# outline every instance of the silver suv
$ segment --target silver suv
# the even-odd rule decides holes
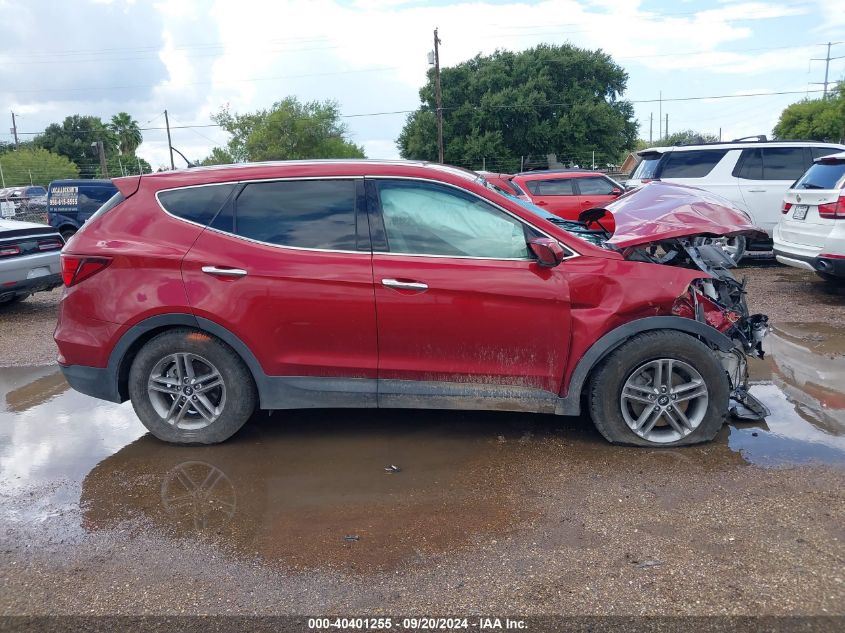
[[[783,198],[787,190],[813,163],[814,159],[845,150],[843,145],[811,141],[768,141],[763,137],[754,137],[758,140],[725,142],[669,147],[656,147],[638,151],[641,161],[626,184],[627,189],[652,180],[658,180],[694,186],[722,196],[749,215],[755,224],[771,236],[780,217]],[[723,246],[737,264],[748,250],[771,250],[771,242],[747,244],[744,237],[734,238]]]

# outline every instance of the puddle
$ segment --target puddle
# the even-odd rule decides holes
[[[55,367],[0,368],[0,519],[39,524],[59,516],[67,532],[87,533],[115,529],[152,529],[168,536],[208,542],[246,558],[276,562],[292,568],[335,567],[349,571],[398,568],[399,564],[437,559],[440,554],[482,539],[498,539],[531,519],[525,494],[541,495],[546,491],[526,489],[523,473],[544,473],[565,461],[575,485],[600,485],[601,478],[630,467],[657,469],[670,479],[692,472],[708,478],[750,465],[773,467],[816,462],[845,466],[845,328],[816,325],[781,325],[766,339],[767,360],[753,364],[753,393],[773,411],[764,424],[729,424],[713,443],[687,449],[661,450],[622,449],[605,444],[586,419],[492,413],[381,410],[313,410],[258,414],[228,443],[207,447],[180,447],[163,444],[145,433],[128,402],[120,405],[93,400],[69,389]],[[558,495],[582,495],[583,490],[554,490]],[[574,534],[571,543],[589,542],[588,538]],[[399,472],[384,471],[395,464]]]

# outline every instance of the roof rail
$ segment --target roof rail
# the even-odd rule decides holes
[[[766,142],[768,141],[767,137],[764,133],[763,135],[755,135],[737,138],[730,142],[741,142],[745,141],[754,140],[762,142]]]

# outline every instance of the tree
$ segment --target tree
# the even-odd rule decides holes
[[[226,107],[211,118],[233,136],[225,148],[215,148],[208,160],[225,159],[229,162],[236,161],[252,161],[325,158],[364,158],[363,148],[346,139],[347,127],[341,122],[337,104],[331,101],[301,103],[293,96],[276,103],[269,109],[241,115],[230,113]]]
[[[228,150],[216,146],[205,159],[201,160],[199,164],[204,166],[213,165],[230,164],[236,162]]]
[[[138,147],[142,143],[143,138],[137,121],[133,119],[127,112],[121,112],[111,117],[110,130],[116,135],[120,154],[126,156],[133,155]]]
[[[655,142],[652,146],[667,146],[684,145],[699,144],[719,141],[719,136],[709,133],[700,132],[690,129],[674,133]]]
[[[478,56],[455,67],[442,69],[441,76],[444,128],[445,161],[478,169],[485,163],[487,167],[502,171],[518,170],[523,157],[545,158],[546,154],[556,154],[559,162],[587,164],[593,160],[593,151],[597,163],[615,162],[621,151],[634,147],[637,130],[632,104],[619,99],[626,87],[628,76],[605,52],[581,49],[570,45],[542,45],[518,53],[499,51],[489,56]],[[433,69],[428,72],[428,81],[420,90],[421,107],[409,116],[397,140],[401,155],[408,159],[437,160],[434,75]]]
[[[781,114],[778,122],[774,128],[773,133],[777,139],[784,140],[794,139],[841,142],[845,139],[845,82],[839,82],[830,96],[817,99],[805,99],[787,107]]]
[[[80,172],[77,166],[65,157],[40,148],[23,148],[0,155],[0,162],[6,186],[35,184],[47,186],[53,180],[78,177]]]
[[[65,118],[62,124],[52,124],[45,129],[44,133],[34,139],[34,145],[66,157],[79,167],[79,175],[83,178],[93,178],[99,167],[99,157],[96,142],[103,141],[107,157],[112,149],[118,146],[117,137],[99,117],[89,116],[73,115]]]

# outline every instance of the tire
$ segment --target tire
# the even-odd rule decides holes
[[[728,256],[734,263],[734,265],[739,265],[746,253],[747,243],[746,237],[742,236],[735,236],[726,238],[695,238],[694,245],[703,245],[707,244],[714,245],[721,245],[723,249]]]
[[[77,231],[77,229],[71,228],[66,228],[59,231],[64,241],[67,242]]]
[[[611,443],[647,447],[669,447],[689,445],[712,440],[724,424],[728,411],[730,387],[727,375],[711,349],[693,336],[673,330],[660,330],[636,335],[617,348],[605,359],[592,376],[588,394],[590,414],[599,432]],[[658,363],[664,372],[674,377],[666,391],[651,386],[656,382]],[[657,416],[651,432],[642,433],[651,421],[652,416]],[[632,428],[647,414],[639,434]],[[704,385],[677,389],[683,385],[696,385],[699,379]],[[651,382],[637,382],[651,376]],[[705,394],[697,395],[703,386]]]
[[[830,274],[818,271],[815,271],[818,276],[825,281],[831,284],[839,286],[845,285],[845,278]]]
[[[255,411],[257,400],[256,388],[249,370],[235,351],[220,340],[200,331],[179,327],[157,335],[143,346],[134,359],[130,368],[128,386],[133,408],[143,424],[158,439],[175,444],[212,444],[224,441],[238,431]]]

